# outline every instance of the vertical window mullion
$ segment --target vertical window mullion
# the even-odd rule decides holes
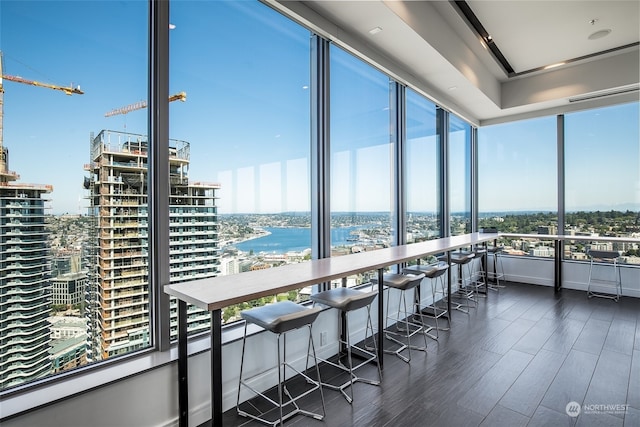
[[[478,197],[478,131],[477,127],[472,127],[471,130],[471,178],[470,176],[471,184],[471,232],[478,232],[478,207],[479,209]]]
[[[451,235],[450,225],[449,186],[449,146],[448,142],[449,136],[449,113],[442,108],[438,107],[436,111],[436,131],[439,144],[439,162],[440,166],[439,175],[439,186],[440,194],[439,201],[440,229],[440,237],[447,237]]]
[[[558,221],[557,225],[558,227],[558,234],[562,235],[565,234],[565,219],[564,221],[565,213],[565,162],[564,155],[565,151],[564,130],[564,115],[557,115],[557,165],[558,169],[557,174],[557,191],[558,197],[557,201],[558,205],[557,207]]]
[[[327,258],[331,255],[330,193],[330,92],[330,65],[329,58],[330,52],[329,41],[317,35],[313,35],[311,39],[311,103],[311,157],[310,161],[311,179],[311,237],[312,257],[316,259]]]
[[[170,349],[170,321],[169,296],[163,292],[163,285],[168,284],[170,279],[169,250],[169,132],[168,102],[169,90],[169,2],[161,0],[149,0],[149,88],[148,129],[149,135],[148,180],[149,232],[148,249],[149,281],[152,334],[154,344],[157,349],[164,351]]]
[[[391,81],[390,88],[391,105],[390,112],[390,123],[392,123],[392,131],[390,137],[393,152],[392,155],[392,210],[394,234],[392,244],[397,245],[406,244],[406,214],[407,206],[406,181],[406,87],[397,82]]]

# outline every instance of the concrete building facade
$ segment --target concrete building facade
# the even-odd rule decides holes
[[[3,161],[0,173],[0,390],[48,375],[51,369],[49,354],[50,339],[48,318],[50,314],[51,285],[50,278],[51,262],[45,218],[45,205],[48,200],[44,196],[53,190],[51,185],[26,184],[14,182],[19,178],[16,173],[8,171],[8,150],[0,146],[0,151]]]

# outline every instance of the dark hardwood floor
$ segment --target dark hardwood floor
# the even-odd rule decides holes
[[[355,387],[352,406],[336,391],[325,388],[326,416],[323,422],[297,415],[284,424],[294,426],[506,426],[640,426],[640,299],[624,297],[618,302],[598,298],[588,299],[585,292],[565,290],[556,295],[552,288],[529,285],[510,284],[498,293],[492,292],[467,314],[454,311],[452,329],[441,333],[438,342],[428,339],[428,352],[413,352],[410,365],[393,355],[386,355],[382,385],[378,387],[358,382]],[[225,413],[224,425],[263,425],[238,416],[234,408]],[[300,406],[313,411],[321,410],[317,391],[299,402]],[[569,402],[581,404],[579,416],[573,418],[566,413]],[[375,366],[367,366],[361,369],[362,375],[375,379]],[[323,380],[333,374],[323,371]]]

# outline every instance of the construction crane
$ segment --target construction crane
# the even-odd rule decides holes
[[[61,91],[68,95],[76,94],[80,95],[84,93],[79,86],[75,87],[64,87],[25,79],[21,77],[8,75],[3,75],[2,70],[2,52],[0,52],[0,184],[10,181],[16,180],[19,176],[14,172],[8,171],[7,158],[8,155],[6,150],[3,145],[3,117],[4,91],[3,80],[6,80],[30,85],[40,87],[52,89]]]
[[[142,109],[147,107],[147,101],[139,101],[139,102],[115,109],[106,113],[105,112],[105,117],[110,117],[116,115],[122,114],[123,115],[135,110]],[[180,92],[169,97],[168,101],[171,102],[178,100],[182,101],[182,102],[186,101],[186,92]]]

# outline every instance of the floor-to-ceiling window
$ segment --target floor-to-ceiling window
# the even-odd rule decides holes
[[[427,99],[411,89],[406,89],[406,161],[405,165],[406,187],[406,202],[407,210],[405,218],[407,234],[406,241],[410,243],[437,238],[441,235],[439,216],[441,208],[439,204],[441,187],[439,160],[440,156],[439,140],[436,132],[436,106]]]
[[[390,114],[389,77],[338,47],[332,46],[330,50],[331,90],[330,112],[331,192],[330,198],[331,212],[331,242],[332,256],[377,249],[391,245],[391,220],[392,195],[391,190],[392,156],[393,150],[390,141]]]
[[[557,151],[556,116],[527,120],[483,127],[479,128],[478,156],[479,228],[495,227],[500,232],[535,234],[555,234],[557,230]],[[513,239],[506,242],[507,246],[506,251],[514,255],[528,255],[550,257],[554,255],[552,242]]]
[[[147,243],[146,176],[146,114],[134,114],[132,104],[147,99],[148,79],[148,4],[140,1],[104,2],[12,2],[2,3],[2,82],[0,110],[0,267],[0,388],[5,389],[151,346]]]
[[[448,137],[449,151],[448,176],[449,182],[449,203],[450,211],[449,215],[450,229],[450,234],[454,236],[471,232],[471,134],[472,130],[471,125],[455,115],[449,114],[449,133]]]
[[[186,101],[170,103],[170,136],[190,143],[189,164],[182,164],[185,190],[202,186],[216,197],[208,199],[215,215],[201,217],[207,230],[195,230],[196,243],[208,238],[216,240],[218,257],[205,260],[216,267],[202,273],[227,275],[310,260],[311,254],[309,153],[310,149],[310,32],[261,3],[228,1],[208,2],[175,0],[171,3],[170,60],[170,94],[186,92]],[[186,224],[176,223],[172,247],[172,280],[189,280],[201,265],[200,259],[193,260],[192,206],[199,198],[182,199],[187,206],[171,206],[186,212],[176,221],[185,220]],[[301,300],[306,290],[246,303],[223,310],[223,321],[237,320],[240,309],[278,299]]]
[[[584,111],[565,115],[565,230],[566,234],[605,236],[629,236],[640,231],[640,168],[639,105],[638,102]],[[596,242],[571,242],[564,252],[572,259],[585,259],[587,249],[618,251],[623,255],[623,261],[640,256],[640,249],[630,243]]]

